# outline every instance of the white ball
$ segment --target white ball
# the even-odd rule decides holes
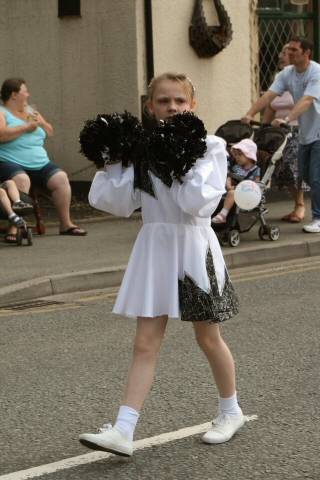
[[[251,180],[242,180],[236,187],[234,193],[234,199],[236,203],[241,209],[246,210],[250,210],[258,206],[261,200],[262,193],[260,188],[258,184]]]

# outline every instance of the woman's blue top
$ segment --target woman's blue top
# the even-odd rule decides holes
[[[46,151],[43,146],[46,137],[46,133],[43,128],[38,127],[33,131],[24,133],[15,139],[7,142],[0,142],[0,161],[4,162],[8,161],[16,163],[25,168],[30,169],[38,170],[44,167],[50,161]],[[7,127],[11,128],[14,127],[24,125],[25,121],[15,116],[8,110],[1,106],[0,111],[5,115]]]

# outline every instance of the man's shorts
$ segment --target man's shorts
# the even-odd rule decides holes
[[[47,188],[47,184],[49,180],[53,175],[62,170],[56,165],[50,161],[43,167],[39,170],[29,169],[23,167],[13,162],[7,161],[0,161],[0,182],[2,182],[11,179],[15,176],[20,173],[25,173],[29,176],[32,185],[38,186],[42,188]]]

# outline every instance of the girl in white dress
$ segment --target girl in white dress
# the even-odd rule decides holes
[[[197,342],[207,358],[219,392],[219,412],[211,428],[201,439],[206,443],[220,443],[228,441],[245,422],[245,418],[237,402],[234,361],[230,351],[220,335],[219,323],[235,315],[238,310],[238,303],[228,276],[219,244],[211,226],[211,216],[225,191],[227,168],[227,159],[224,141],[214,135],[206,137],[207,149],[203,158],[199,158],[183,179],[182,183],[174,179],[170,188],[153,173],[149,173],[154,195],[134,187],[134,170],[132,166],[124,168],[121,163],[112,164],[96,174],[89,195],[89,202],[94,207],[118,216],[130,216],[135,209],[141,207],[143,224],[133,249],[113,311],[117,314],[137,318],[137,328],[133,348],[133,357],[122,402],[114,425],[105,425],[96,433],[86,433],[79,436],[81,443],[92,449],[108,451],[120,455],[131,456],[133,452],[133,435],[140,411],[152,385],[158,355],[169,317],[192,322]],[[154,78],[149,87],[148,109],[157,121],[168,119],[178,113],[191,112],[195,109],[194,88],[189,78],[182,74],[167,73]]]

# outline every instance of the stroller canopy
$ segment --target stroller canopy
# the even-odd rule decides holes
[[[254,131],[254,140],[257,145],[258,150],[262,150],[273,154],[283,145],[286,140],[288,133],[284,128],[268,126],[264,126]]]
[[[252,139],[253,135],[253,130],[252,126],[241,122],[240,120],[230,120],[218,128],[214,134],[222,138],[226,141],[229,146],[238,142],[243,139],[248,138]]]

